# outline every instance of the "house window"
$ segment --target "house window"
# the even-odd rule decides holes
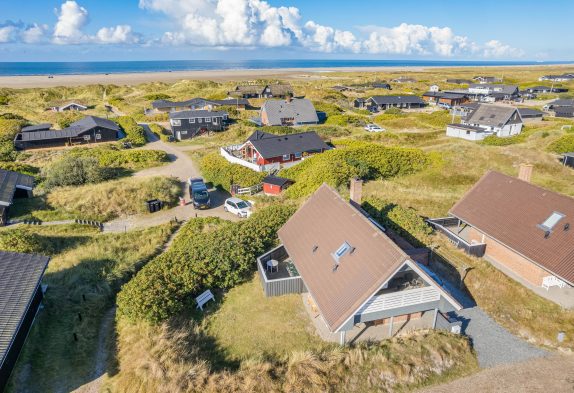
[[[101,134],[96,134],[95,137],[96,140],[101,140],[102,138]]]
[[[202,118],[199,118],[197,119],[198,123],[202,123]]]
[[[215,117],[211,120],[213,120],[213,124],[218,124],[218,119],[219,118]]]
[[[354,251],[354,247],[352,247],[346,240],[335,252],[331,254],[331,255],[335,261],[336,265],[338,265],[341,258],[345,255]]]
[[[84,140],[89,141],[91,139],[90,135],[85,135],[84,138]]]
[[[174,126],[181,126],[181,120],[179,119],[172,119],[171,121],[171,125]]]
[[[291,156],[291,154],[284,154],[283,157],[283,161],[285,161],[290,160]]]
[[[300,152],[296,152],[295,154],[294,152],[294,156],[296,159],[300,159],[302,157],[302,153]]]
[[[195,123],[195,118],[191,118],[190,120],[189,118],[189,122],[192,124]]]
[[[180,131],[180,134],[183,135],[187,135],[188,132],[186,131]]]
[[[211,121],[211,118],[205,118],[205,122],[208,123],[212,122]]]

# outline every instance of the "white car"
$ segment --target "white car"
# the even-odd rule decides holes
[[[225,200],[224,206],[224,210],[231,213],[236,215],[241,218],[245,218],[250,216],[252,214],[251,205],[247,202],[243,200],[238,198],[233,197]]]
[[[386,130],[375,124],[367,124],[364,128],[366,131],[371,132],[382,132]]]

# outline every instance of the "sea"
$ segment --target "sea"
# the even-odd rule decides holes
[[[348,67],[414,67],[445,66],[468,67],[503,66],[574,64],[572,61],[568,62],[561,61],[551,62],[529,61],[459,61],[437,60],[321,60],[314,59],[310,60],[274,60],[266,59],[262,60],[192,60],[144,61],[110,61],[88,62],[0,62],[0,76],[64,75],[99,74],[134,73],[184,71],[231,70],[284,69],[302,69],[311,68],[317,71]]]

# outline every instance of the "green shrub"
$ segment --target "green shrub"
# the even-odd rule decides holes
[[[8,141],[13,142],[14,138],[21,128],[25,123],[23,120],[11,119],[6,119],[0,118],[0,142]]]
[[[334,187],[339,187],[347,183],[351,177],[361,177],[365,179],[385,178],[417,172],[430,164],[432,160],[429,155],[418,149],[387,147],[373,143],[354,141],[339,141],[338,148],[308,158],[295,166],[281,171],[279,175],[296,181],[286,192],[287,196],[296,198],[308,195],[315,191],[324,181]]]
[[[170,138],[172,135],[171,131],[170,131],[166,129],[160,125],[155,123],[150,123],[149,126],[150,130],[159,138],[163,141],[167,142]]]
[[[121,126],[124,131],[126,135],[125,141],[130,142],[135,146],[140,146],[145,145],[147,141],[145,132],[144,128],[137,124],[137,123],[132,117],[126,116],[122,116],[115,119],[116,122]]]
[[[51,164],[46,171],[44,184],[47,189],[62,186],[76,186],[91,183],[97,183],[109,178],[107,169],[100,166],[97,159],[93,157],[64,156],[63,158]]]
[[[396,108],[392,107],[394,108],[390,108],[386,110],[385,109],[385,114],[392,115],[396,115],[404,113],[398,108]]]
[[[0,105],[8,105],[9,101],[9,98],[7,96],[1,95],[0,96]]]
[[[84,148],[80,147],[69,150],[66,155],[77,157],[93,157],[97,159],[100,166],[110,168],[121,168],[135,170],[161,165],[161,163],[169,161],[169,157],[164,151],[154,150],[124,150],[114,146],[103,146],[95,148]]]
[[[230,163],[218,153],[212,153],[204,156],[200,162],[200,168],[203,175],[206,180],[213,183],[214,186],[223,188],[229,192],[231,184],[237,184],[243,187],[249,187],[261,183],[266,174],[258,172],[237,164]]]
[[[168,95],[163,93],[152,93],[144,96],[145,99],[150,101],[161,100],[166,100],[171,99],[171,96]]]
[[[328,103],[323,101],[316,101],[312,103],[314,104],[314,106],[317,111],[324,112],[328,117],[333,116],[340,115],[344,112],[342,108],[337,105]]]
[[[33,166],[26,164],[18,162],[0,162],[0,169],[22,173],[27,175],[34,176],[39,173],[39,169]]]
[[[7,112],[9,113],[4,113],[0,114],[0,119],[13,120],[20,120],[25,121],[27,120],[23,117],[19,115],[12,113],[11,113]]]
[[[25,253],[46,253],[46,247],[49,247],[49,242],[44,241],[39,235],[22,228],[18,228],[14,229],[8,229],[0,231],[0,250],[7,251]]]
[[[83,118],[84,116],[81,112],[73,111],[67,111],[63,112],[57,113],[56,118],[56,122],[61,130],[62,129],[69,127],[71,123],[73,123]]]
[[[568,134],[562,136],[554,141],[548,145],[548,150],[555,153],[559,153],[574,152],[574,134]]]
[[[256,267],[256,258],[275,244],[277,231],[286,221],[293,212],[293,207],[276,205],[254,213],[249,219],[236,223],[227,222],[213,217],[192,219],[181,229],[168,251],[150,262],[127,284],[123,286],[117,298],[118,314],[133,321],[144,320],[154,323],[163,321],[179,313],[192,304],[192,298],[206,289],[230,288],[250,278]]]
[[[384,226],[389,228],[408,240],[413,244],[421,245],[428,244],[430,234],[432,233],[432,229],[414,209],[410,208],[406,208],[377,197],[372,197],[367,199],[363,202],[362,206],[373,218]]]

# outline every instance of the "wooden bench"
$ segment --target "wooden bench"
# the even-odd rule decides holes
[[[197,308],[198,308],[203,311],[203,306],[210,300],[216,301],[215,300],[214,296],[210,290],[206,290],[206,291],[197,297],[196,296]]]

